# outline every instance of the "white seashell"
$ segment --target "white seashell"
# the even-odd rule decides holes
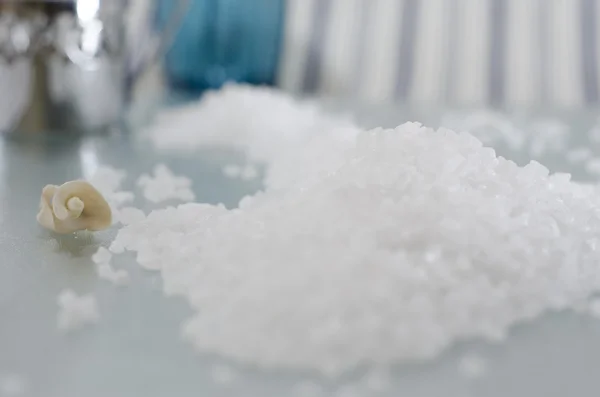
[[[40,208],[37,218],[38,223],[49,230],[64,234],[70,233],[80,230],[98,231],[108,228],[112,222],[112,215],[110,206],[101,194],[88,182],[78,180],[64,183],[62,186],[48,185],[43,188],[40,203]]]

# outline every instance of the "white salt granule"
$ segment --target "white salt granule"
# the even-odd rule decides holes
[[[357,127],[351,126],[333,128],[325,131],[321,134],[309,139],[299,150],[291,151],[282,156],[275,157],[271,161],[267,170],[264,183],[266,187],[272,190],[288,188],[292,186],[301,189],[319,181],[343,165],[346,160],[346,152],[354,147],[356,138],[361,131]]]
[[[106,166],[100,166],[95,172],[88,181],[95,186],[103,195],[107,195],[114,192],[118,191],[122,183],[126,177],[126,172],[122,170],[113,168],[113,167],[104,165]]]
[[[224,365],[220,364],[218,365],[214,365],[211,369],[211,377],[215,383],[222,385],[228,385],[235,381],[237,375],[235,371],[231,367]]]
[[[154,203],[157,203],[169,200],[178,200],[186,202],[195,200],[195,196],[191,189],[192,180],[186,177],[175,175],[165,164],[158,164],[153,169],[154,176],[150,176],[145,173],[138,178],[137,185],[143,189],[143,194],[146,199]]]
[[[97,267],[97,273],[100,278],[108,281],[117,286],[126,286],[129,282],[129,274],[126,270],[122,269],[116,270],[108,263],[100,263]]]
[[[115,213],[122,205],[123,205],[134,200],[134,195],[132,192],[119,190],[126,176],[126,172],[109,166],[100,166],[88,181],[90,183],[100,192],[107,201]]]
[[[116,254],[120,254],[124,252],[125,250],[125,248],[123,244],[119,241],[113,241],[109,247],[109,251],[112,253]]]
[[[258,172],[257,167],[251,164],[248,164],[241,170],[240,177],[243,180],[247,181],[252,180],[258,177]]]
[[[92,256],[91,258],[94,263],[98,264],[107,263],[111,261],[112,255],[110,251],[106,248],[101,246],[98,249]]]
[[[591,174],[596,175],[600,175],[600,158],[592,158],[587,161],[585,167],[586,171]]]
[[[576,148],[572,149],[567,152],[566,157],[569,162],[574,163],[582,162],[587,160],[592,156],[592,152],[589,148],[585,147],[579,147],[581,148]]]
[[[229,164],[225,166],[224,166],[222,170],[223,173],[226,177],[231,178],[237,178],[240,176],[242,169],[241,167],[235,164]]]
[[[334,126],[353,125],[348,116],[332,116],[324,113],[316,103],[311,101],[299,101],[280,91],[265,87],[257,87],[245,85],[228,85],[220,90],[206,93],[201,100],[183,107],[162,111],[146,133],[156,147],[165,150],[192,151],[200,147],[215,145],[226,145],[243,149],[251,161],[266,162],[296,148],[312,136]]]
[[[15,397],[24,395],[27,390],[27,383],[26,379],[22,376],[18,374],[10,373],[0,374],[0,397]]]
[[[472,380],[480,378],[486,374],[487,370],[487,362],[484,358],[479,355],[475,354],[467,354],[460,359],[458,365],[458,370],[461,375],[467,379]]]
[[[82,328],[87,325],[97,323],[100,318],[95,297],[91,295],[87,295],[77,296],[71,289],[64,289],[59,295],[57,299],[59,310],[57,320],[57,326],[60,331],[67,332],[74,331]]]
[[[471,135],[444,129],[434,131],[409,122],[393,130],[378,129],[359,133],[338,146],[330,136],[312,139],[310,144],[298,148],[293,162],[275,161],[270,166],[271,183],[265,191],[243,200],[237,209],[193,203],[151,212],[143,221],[121,228],[112,246],[134,251],[141,266],[161,272],[165,294],[183,296],[196,313],[183,324],[183,335],[199,350],[267,368],[316,370],[333,377],[362,364],[378,367],[409,360],[434,358],[456,341],[474,337],[500,341],[514,324],[532,319],[548,311],[567,309],[586,299],[600,287],[600,196],[597,186],[572,183],[568,174],[549,175],[548,169],[535,161],[522,168],[496,154]]]

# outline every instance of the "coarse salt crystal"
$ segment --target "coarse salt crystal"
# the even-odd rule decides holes
[[[198,349],[262,367],[318,370],[325,376],[336,376],[367,361],[377,367],[399,362],[435,357],[456,341],[471,337],[500,340],[512,326],[550,311],[574,307],[600,288],[600,273],[597,269],[600,196],[596,186],[575,183],[563,174],[550,175],[545,166],[534,161],[523,168],[500,156],[472,135],[444,129],[436,131],[409,122],[393,130],[362,131],[341,122],[329,122],[317,111],[308,123],[301,119],[301,104],[267,91],[229,88],[160,121],[150,132],[157,147],[186,148],[225,143],[242,148],[250,159],[267,162],[265,191],[243,199],[236,210],[199,203],[154,211],[143,220],[121,229],[113,245],[136,252],[140,265],[160,271],[165,294],[183,296],[196,313],[183,324],[183,335]],[[549,131],[557,143],[536,137],[545,150],[556,150],[567,137],[561,124],[541,123],[536,128]],[[496,127],[521,142],[524,135],[509,123],[495,119]],[[286,116],[274,120],[272,107],[286,108]],[[242,112],[238,121],[232,114]]]
[[[203,146],[227,145],[243,149],[251,161],[269,162],[274,158],[280,156],[302,144],[311,137],[332,126],[350,125],[354,124],[347,115],[331,115],[324,113],[315,101],[300,101],[276,89],[246,85],[229,84],[218,91],[209,91],[198,101],[179,108],[163,110],[145,132],[157,149],[192,151]]]
[[[95,172],[88,180],[105,198],[115,213],[123,205],[134,200],[134,193],[127,191],[120,191],[121,186],[127,174],[124,170],[117,169],[106,165],[104,165],[97,168]]]
[[[121,242],[117,242],[113,241],[110,245],[109,247],[109,251],[114,254],[120,254],[124,252],[125,251],[125,247],[124,246]]]
[[[557,279],[556,274],[595,274],[598,256],[591,246],[579,245],[600,233],[600,220],[596,214],[600,201],[595,190],[572,182],[560,175],[549,175],[548,169],[535,161],[523,168],[498,156],[471,136],[445,130],[433,131],[411,122],[392,130],[362,131],[351,144],[325,146],[332,156],[323,158],[322,146],[315,144],[301,150],[315,150],[297,157],[296,167],[314,166],[313,171],[295,176],[295,182],[259,193],[234,210],[203,204],[191,204],[152,212],[141,222],[123,228],[114,242],[136,252],[141,266],[160,270],[166,293],[183,295],[197,313],[184,324],[184,335],[197,349],[264,366],[317,369],[327,376],[336,376],[366,360],[381,366],[400,361],[435,357],[458,338],[479,336],[495,341],[504,337],[508,327],[552,309],[565,308],[596,290],[600,277]],[[573,261],[574,247],[578,247],[579,261]],[[527,305],[511,304],[526,298]]]
[[[143,189],[143,194],[146,199],[154,203],[157,203],[169,200],[192,201],[196,198],[191,189],[191,179],[183,176],[176,176],[165,164],[159,164],[154,167],[154,175],[150,176],[146,174],[141,175],[137,181],[137,185]]]
[[[97,266],[97,273],[100,278],[108,281],[115,285],[119,286],[123,286],[129,284],[129,274],[126,270],[122,269],[115,270],[109,263],[102,263]]]
[[[105,195],[109,195],[117,191],[126,177],[126,171],[118,169],[105,165],[104,165],[97,168],[94,174],[89,178],[89,182],[97,188],[101,193]]]
[[[78,330],[89,324],[94,324],[98,322],[100,318],[95,298],[91,295],[85,295],[79,296],[70,289],[65,289],[58,296],[57,301],[59,308],[57,323],[58,329],[63,332],[68,332]]]

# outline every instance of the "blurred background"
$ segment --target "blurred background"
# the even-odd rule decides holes
[[[274,85],[295,93],[348,98],[374,103],[401,102],[460,106],[487,105],[502,107],[571,107],[594,106],[598,103],[600,64],[600,5],[598,0],[191,0],[191,4],[175,42],[164,63],[164,74],[168,87],[199,93],[208,88],[217,88],[228,80]],[[159,0],[159,23],[175,4],[170,0]]]
[[[293,94],[376,105],[401,104],[431,109],[489,107],[506,110],[555,109],[594,109],[599,100],[600,50],[600,0],[0,0],[0,88],[11,95],[0,95],[0,130],[88,129],[111,123],[130,100],[129,89],[142,104],[178,94],[191,99],[231,82],[275,86]],[[53,50],[43,52],[35,41],[41,37]],[[47,18],[48,24],[38,30],[34,16]],[[123,73],[121,64],[130,68]]]

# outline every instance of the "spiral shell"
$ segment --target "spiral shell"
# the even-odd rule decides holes
[[[76,180],[67,182],[60,186],[48,185],[43,188],[40,203],[40,207],[37,217],[38,223],[44,227],[55,232],[65,234],[81,230],[99,231],[108,228],[112,222],[112,213],[109,205],[102,195],[92,185],[85,181]]]

